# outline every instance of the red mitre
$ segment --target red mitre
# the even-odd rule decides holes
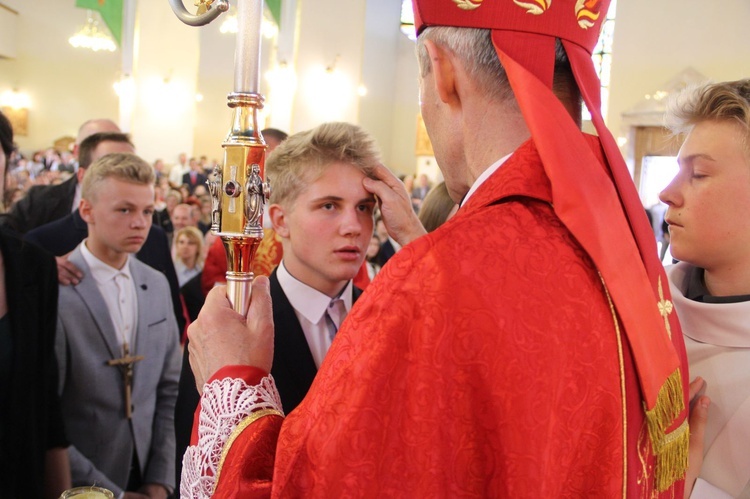
[[[657,459],[656,484],[658,490],[664,490],[683,477],[687,466],[686,398],[687,384],[680,369],[680,358],[670,338],[681,333],[678,322],[667,317],[672,310],[667,279],[657,255],[655,240],[638,195],[615,140],[605,125],[600,110],[600,84],[591,57],[609,6],[610,0],[413,0],[417,33],[430,26],[446,26],[491,29],[493,42],[552,185],[553,206],[557,215],[585,249],[599,269],[625,330],[638,372],[652,444]],[[555,45],[558,38],[562,41],[578,85],[602,144],[608,164],[601,165],[585,142],[578,127],[552,91]]]

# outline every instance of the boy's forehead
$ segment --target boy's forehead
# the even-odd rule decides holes
[[[729,158],[737,158],[740,154],[744,159],[745,163],[750,167],[750,132],[743,126],[731,120],[706,120],[697,123],[689,130],[678,154],[678,162],[682,164],[703,158],[711,161],[719,166]]]
[[[101,194],[105,194],[105,196],[101,195],[95,196],[101,200],[105,199],[112,203],[116,203],[125,201],[141,203],[148,199],[153,202],[154,188],[151,184],[144,184],[128,181],[114,176],[110,176],[101,181],[95,191]]]

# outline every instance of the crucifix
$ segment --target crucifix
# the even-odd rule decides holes
[[[134,370],[134,363],[144,359],[143,355],[133,356],[130,355],[129,346],[126,341],[123,345],[123,356],[120,358],[107,361],[107,365],[120,368],[123,378],[125,393],[125,403],[126,419],[132,419],[132,408],[131,395]]]

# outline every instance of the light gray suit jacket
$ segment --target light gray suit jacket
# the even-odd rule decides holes
[[[175,450],[173,417],[181,363],[177,329],[168,283],[163,275],[134,258],[130,259],[130,269],[135,285],[138,304],[138,318],[135,343],[131,349],[131,355],[143,355],[144,359],[135,363],[132,396],[133,415],[131,423],[126,420],[123,377],[120,368],[107,365],[107,361],[121,357],[121,346],[106,304],[78,246],[68,259],[84,273],[84,278],[76,286],[60,286],[56,342],[62,410],[68,438],[71,443],[69,451],[74,486],[95,484],[111,489],[117,496],[127,485],[133,450],[137,453],[144,483],[158,483],[174,488],[174,468]]]

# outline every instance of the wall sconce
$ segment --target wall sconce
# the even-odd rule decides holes
[[[306,79],[307,83],[303,87],[307,94],[306,99],[315,115],[319,116],[321,121],[333,121],[346,119],[347,110],[353,105],[353,99],[355,98],[356,88],[349,77],[337,67],[341,55],[337,55],[332,63],[326,67],[322,66],[312,68]]]
[[[128,99],[133,100],[135,93],[135,83],[133,78],[130,74],[125,74],[117,81],[113,85],[114,90],[117,95],[122,99]]]
[[[139,100],[145,107],[150,115],[156,119],[162,119],[168,116],[174,117],[183,115],[190,107],[195,105],[196,101],[195,89],[190,90],[182,79],[173,77],[171,69],[165,77],[155,76],[139,79]]]
[[[28,109],[31,104],[31,100],[28,94],[21,92],[17,89],[13,89],[5,92],[0,96],[0,106],[16,109]]]
[[[266,73],[266,79],[268,82],[271,92],[278,96],[292,97],[296,89],[297,83],[296,71],[286,61],[282,61],[275,67]]]
[[[31,100],[28,94],[21,92],[17,89],[13,89],[5,92],[0,97],[0,108],[5,116],[9,119],[15,135],[20,136],[28,136],[28,113],[31,106]]]

